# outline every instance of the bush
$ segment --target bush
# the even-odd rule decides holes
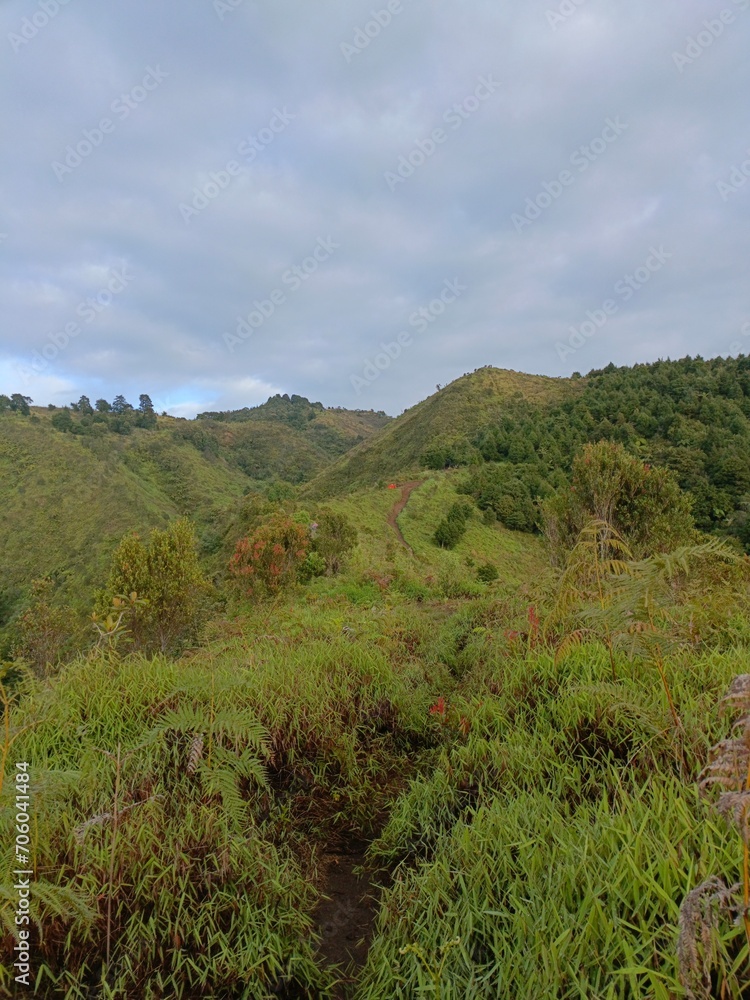
[[[466,531],[467,523],[472,511],[472,505],[464,501],[459,501],[452,505],[443,521],[438,525],[434,535],[434,541],[439,547],[453,549]]]
[[[251,536],[240,539],[230,560],[229,571],[239,588],[249,596],[260,597],[276,594],[296,581],[310,549],[310,538],[306,529],[287,515],[275,514],[253,532]]]
[[[583,527],[593,519],[608,523],[624,538],[637,557],[668,551],[690,541],[694,533],[694,524],[691,512],[691,498],[682,492],[673,473],[665,469],[652,467],[631,455],[618,443],[602,441],[586,446],[573,462],[571,486],[560,490],[543,502],[542,507],[546,533],[552,547],[553,555],[558,559],[571,548]]]
[[[97,601],[96,613],[105,616],[111,611],[115,598],[135,593],[145,604],[131,600],[123,609],[122,623],[128,631],[130,641],[138,651],[166,653],[177,651],[195,638],[204,618],[209,587],[199,566],[194,528],[186,518],[173,522],[166,530],[155,530],[146,545],[137,534],[126,535],[115,552],[107,588]]]
[[[478,567],[477,572],[477,577],[479,581],[488,583],[498,579],[499,575],[497,567],[492,562],[486,562]]]
[[[299,570],[299,577],[302,582],[306,582],[316,577],[324,576],[326,569],[326,563],[322,556],[316,551],[310,551],[307,555]]]
[[[38,676],[42,676],[63,659],[66,653],[72,652],[72,639],[77,630],[74,611],[69,606],[54,606],[50,603],[55,584],[48,578],[33,580],[31,591],[31,600],[28,606],[13,624],[12,631],[15,637],[12,647],[12,655],[30,664]]]
[[[326,573],[332,575],[340,571],[345,556],[353,549],[357,542],[357,531],[345,515],[326,508],[322,508],[317,514],[313,531],[313,538],[312,545],[313,551],[323,559]]]

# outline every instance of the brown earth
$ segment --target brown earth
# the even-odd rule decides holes
[[[414,488],[420,485],[420,481],[412,481],[403,485],[400,498],[394,504],[387,517],[388,524],[391,526],[402,544],[413,554],[412,548],[406,541],[397,522],[398,517],[405,507]]]
[[[345,1000],[353,994],[358,974],[365,964],[377,913],[377,895],[379,887],[372,884],[365,875],[355,875],[354,869],[364,863],[368,842],[353,839],[345,842],[326,854],[324,861],[327,870],[319,904],[314,913],[316,931],[322,937],[317,950],[325,964],[340,967],[340,984],[336,996],[337,1000]]]

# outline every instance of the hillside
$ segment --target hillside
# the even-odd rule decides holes
[[[36,577],[51,575],[59,585],[58,596],[78,604],[88,603],[93,588],[102,584],[109,555],[121,537],[132,529],[144,533],[181,515],[191,516],[207,549],[212,547],[216,524],[244,493],[273,481],[306,482],[352,446],[364,440],[390,419],[384,414],[364,411],[328,410],[301,397],[289,399],[279,396],[256,408],[189,421],[162,415],[156,429],[122,426],[127,415],[114,418],[118,433],[109,432],[105,416],[34,407],[28,416],[8,410],[0,413],[0,494],[4,529],[0,538],[0,629],[26,586]],[[69,431],[57,430],[61,414],[69,418]]]
[[[459,378],[409,409],[367,441],[355,448],[323,472],[308,488],[309,495],[330,496],[355,486],[370,485],[382,479],[405,475],[424,468],[421,459],[428,450],[457,448],[455,465],[466,459],[466,440],[481,426],[501,420],[511,403],[520,399],[543,406],[558,402],[579,391],[579,383],[570,380],[525,374],[486,366]]]
[[[696,522],[702,530],[733,536],[750,552],[750,356],[732,358],[688,358],[590,371],[585,378],[552,379],[484,368],[462,377],[411,409],[326,469],[306,488],[310,496],[334,496],[349,489],[388,478],[410,476],[420,469],[480,465],[502,470],[530,500],[561,485],[583,445],[601,440],[618,442],[641,461],[673,470],[681,487],[690,497]]]
[[[34,868],[29,920],[35,996],[361,1000],[431,996],[449,1000],[666,1000],[747,994],[750,927],[741,921],[750,889],[746,844],[747,734],[731,730],[750,710],[750,562],[739,545],[696,532],[690,510],[711,507],[715,534],[727,532],[726,506],[743,504],[750,407],[750,365],[697,360],[592,372],[584,379],[550,380],[484,368],[465,376],[399,417],[326,410],[300,397],[275,397],[262,407],[186,421],[152,415],[5,411],[0,417],[2,615],[17,615],[0,633],[0,741],[6,761],[21,761],[0,786],[1,896],[17,900],[16,865]],[[132,541],[120,551],[111,590],[99,599],[98,639],[87,620],[94,590],[106,582],[110,552],[125,530],[168,526],[148,551]],[[19,933],[10,904],[0,913],[0,994],[12,992]],[[65,608],[26,601],[25,585],[42,571],[56,576],[57,598],[77,604],[78,635]],[[305,489],[289,485],[355,438],[370,434]],[[704,485],[687,496],[677,475]],[[660,454],[676,471],[650,464]]]
[[[214,520],[219,510],[241,496],[247,487],[246,476],[221,461],[209,461],[187,443],[175,441],[169,431],[136,431],[130,436],[79,437],[53,431],[43,410],[36,421],[7,415],[0,419],[0,502],[3,512],[3,529],[0,539],[0,568],[6,609],[33,578],[49,574],[61,585],[61,595],[74,602],[89,600],[93,588],[102,585],[109,555],[121,537],[132,529],[145,532],[187,512],[202,529]]]

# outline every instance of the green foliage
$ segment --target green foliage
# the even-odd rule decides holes
[[[30,602],[13,623],[11,633],[13,637],[12,656],[29,664],[40,677],[46,675],[74,649],[78,631],[78,623],[74,612],[70,607],[53,603],[54,582],[47,578],[32,581]]]
[[[551,486],[534,465],[502,463],[488,463],[473,470],[459,485],[458,491],[472,497],[480,510],[491,512],[494,518],[510,529],[530,532],[538,529],[539,521],[535,501],[550,492]]]
[[[50,423],[54,429],[62,433],[71,432],[74,426],[73,420],[71,415],[71,411],[68,407],[64,407],[59,411],[55,412],[51,419]]]
[[[571,486],[560,490],[542,504],[547,537],[557,558],[570,548],[585,525],[592,519],[611,525],[639,555],[668,550],[688,540],[694,532],[690,498],[681,492],[674,474],[665,469],[654,468],[632,456],[619,443],[602,441],[594,445],[586,445],[573,462]]]
[[[135,533],[123,539],[113,555],[111,571],[105,592],[98,598],[96,612],[100,615],[109,614],[116,596],[136,594],[145,604],[133,602],[126,608],[124,623],[129,633],[129,640],[137,651],[176,652],[195,639],[205,614],[209,588],[198,563],[194,526],[186,519],[178,519],[165,529],[153,531],[146,544]]]
[[[312,550],[323,559],[326,573],[332,575],[337,573],[341,570],[343,561],[348,553],[353,549],[357,542],[357,531],[345,514],[324,507],[317,510],[315,517],[315,527],[312,533]]]
[[[499,572],[495,564],[490,562],[486,562],[477,567],[477,577],[479,581],[489,583],[497,580],[499,576]]]
[[[458,543],[465,533],[468,521],[472,513],[472,505],[464,501],[458,501],[451,506],[446,516],[439,524],[434,535],[434,540],[437,545],[443,548],[452,549]]]
[[[434,470],[439,470],[467,465],[477,460],[477,454],[466,439],[460,438],[434,441],[421,457],[421,463],[427,468]]]

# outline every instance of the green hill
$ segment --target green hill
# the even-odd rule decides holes
[[[554,380],[485,368],[463,377],[396,419],[276,396],[261,407],[185,420],[124,411],[0,409],[1,627],[31,578],[47,572],[59,581],[57,595],[88,611],[116,541],[131,527],[144,532],[188,513],[196,526],[208,581],[202,581],[185,526],[154,544],[149,562],[134,544],[122,558],[117,590],[139,594],[93,638],[69,641],[66,610],[36,603],[11,624],[28,643],[2,646],[0,685],[2,896],[0,995],[16,995],[19,968],[35,996],[361,1000],[403,997],[626,1000],[748,996],[747,730],[750,707],[750,559],[741,555],[742,515],[750,500],[750,358],[665,362]],[[539,533],[535,500],[547,491],[567,531]],[[709,530],[736,534],[730,543],[693,531],[688,498]],[[248,573],[221,575],[239,538]],[[664,520],[683,529],[674,551],[664,551]],[[33,871],[29,898],[18,872]]]
[[[124,425],[126,433],[112,433],[103,416],[71,413],[70,432],[56,430],[52,421],[65,411],[32,407],[30,417],[8,410],[0,413],[0,495],[4,526],[0,541],[0,628],[33,578],[50,575],[58,582],[58,597],[86,607],[93,589],[103,583],[109,556],[120,538],[132,529],[145,533],[183,514],[195,521],[205,549],[211,548],[216,527],[243,494],[270,481],[302,482],[313,477],[351,446],[361,441],[390,419],[384,414],[324,408],[301,397],[278,397],[252,409],[191,420],[161,417],[155,430]]]
[[[546,406],[574,395],[580,390],[580,383],[567,379],[530,375],[486,366],[461,377],[406,411],[370,439],[348,453],[321,474],[309,488],[310,495],[329,496],[357,485],[369,485],[385,478],[407,475],[424,467],[421,460],[429,449],[455,449],[457,465],[466,456],[466,440],[480,427],[503,418],[510,404],[522,399],[536,405]]]
[[[176,432],[203,448],[214,446],[214,450],[251,477],[258,479],[278,478],[295,483],[307,481],[352,448],[367,440],[377,431],[392,421],[383,411],[353,411],[340,408],[328,408],[297,395],[276,395],[260,406],[233,411],[200,413],[196,421],[183,424]]]
[[[36,576],[51,575],[61,584],[61,594],[74,601],[82,599],[103,582],[109,555],[121,536],[134,528],[143,532],[162,526],[181,514],[190,514],[201,528],[212,522],[219,510],[241,496],[248,484],[245,475],[220,460],[209,461],[186,442],[179,442],[167,431],[136,431],[127,436],[80,437],[53,431],[42,411],[36,423],[27,418],[6,415],[0,421],[0,500],[3,510],[4,529],[0,538],[0,564],[6,603]]]

